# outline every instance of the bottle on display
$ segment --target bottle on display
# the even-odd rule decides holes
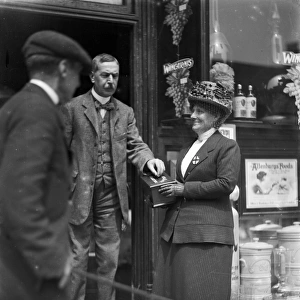
[[[253,90],[252,85],[249,85],[248,88],[248,93],[246,99],[246,118],[256,119],[257,107],[257,100],[253,93]]]
[[[235,97],[234,95],[233,108],[234,114],[234,118],[246,118],[246,98],[243,92],[242,91],[242,86],[243,85],[239,84],[237,86],[237,91]]]

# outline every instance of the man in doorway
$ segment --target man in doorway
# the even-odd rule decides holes
[[[68,233],[69,208],[70,168],[68,150],[65,142],[62,117],[58,106],[70,100],[80,83],[80,72],[89,73],[91,68],[91,58],[81,46],[71,38],[54,31],[40,31],[30,36],[22,48],[30,80],[21,90],[5,103],[0,112],[0,255],[0,299],[11,300],[69,300],[67,289],[72,268],[72,256]]]
[[[127,166],[127,158],[141,171],[149,171],[156,176],[160,176],[165,169],[164,163],[159,159],[155,159],[152,152],[139,135],[133,109],[113,97],[117,87],[119,76],[119,63],[116,58],[108,54],[100,54],[92,60],[92,71],[90,77],[94,87],[85,94],[77,97],[63,108],[67,143],[74,156],[72,197],[73,201],[73,209],[71,213],[70,228],[70,233],[75,261],[74,268],[83,271],[87,271],[89,247],[91,236],[91,230],[93,226],[95,239],[95,251],[98,275],[112,281],[114,280],[118,264],[122,219],[124,224],[128,223]],[[73,300],[85,300],[86,279],[75,272],[72,276],[72,288]],[[110,285],[98,284],[98,300],[115,300],[115,291]]]

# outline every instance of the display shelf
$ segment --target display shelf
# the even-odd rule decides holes
[[[276,118],[274,118],[274,121],[268,120],[244,119],[227,119],[227,124],[236,124],[236,126],[243,127],[249,127],[253,126],[258,127],[272,128],[276,127],[294,127],[294,129],[298,129],[298,127],[295,119],[284,119],[280,120],[279,118],[276,122]],[[191,119],[188,115],[186,116],[181,117],[183,118],[178,118],[162,120],[160,124],[161,127],[170,127],[188,125],[188,124]]]
[[[281,128],[286,129],[288,128],[296,130],[299,129],[296,123],[297,122],[290,121],[290,120],[285,122],[281,121],[276,121],[275,119],[272,123],[271,121],[255,120],[248,119],[242,120],[238,120],[232,119],[227,121],[228,124],[234,124],[238,127],[264,128],[275,129]]]
[[[240,133],[240,136],[237,136],[237,141],[239,138],[243,138],[243,134],[247,133],[251,135],[259,133],[256,131],[259,131],[261,136],[266,129],[270,135],[270,130],[276,132],[280,131],[281,134],[288,131],[293,131],[293,135],[298,135],[299,127],[294,123],[275,123],[265,122],[261,120],[237,120],[231,119],[226,122],[226,124],[234,124],[237,130],[237,134]],[[191,128],[191,119],[187,117],[171,119],[161,121],[158,132],[158,137],[161,138],[165,136],[173,136],[177,138],[182,135],[188,138],[194,137],[195,135]],[[284,137],[289,139],[290,134]],[[259,138],[258,136],[255,138]]]
[[[284,153],[282,152],[298,155],[299,143],[299,127],[293,124],[280,124],[274,125],[265,123],[261,121],[247,121],[231,120],[226,124],[234,124],[236,132],[236,139],[241,149],[241,154],[254,154],[266,156],[269,154]],[[158,129],[159,150],[159,154],[162,158],[167,157],[167,151],[179,151],[185,143],[190,142],[197,135],[192,131],[189,118],[182,118],[180,119],[171,119],[162,121]]]

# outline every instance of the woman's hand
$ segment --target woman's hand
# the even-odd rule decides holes
[[[167,197],[178,196],[183,196],[184,186],[184,184],[178,182],[174,184],[166,184],[162,185],[159,189],[159,193]]]

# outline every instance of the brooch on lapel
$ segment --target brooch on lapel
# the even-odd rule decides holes
[[[198,164],[200,160],[199,156],[195,156],[192,160],[192,164],[194,164],[194,165]]]

